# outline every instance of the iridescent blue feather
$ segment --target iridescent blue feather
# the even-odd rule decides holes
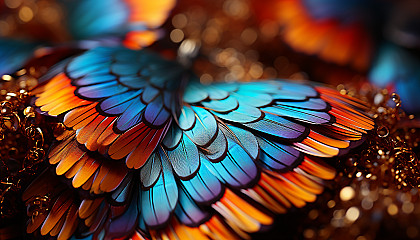
[[[273,80],[245,83],[216,83],[208,85],[201,84],[198,78],[178,63],[166,60],[146,50],[134,51],[119,47],[100,47],[86,52],[67,61],[63,73],[58,72],[51,84],[53,89],[60,84],[72,87],[70,101],[58,104],[67,105],[54,114],[64,114],[64,123],[78,122],[67,127],[75,131],[76,139],[83,139],[82,133],[94,136],[90,143],[80,142],[89,150],[113,159],[115,166],[132,168],[119,185],[105,193],[107,204],[99,206],[100,215],[93,222],[86,234],[95,233],[95,238],[104,235],[119,237],[124,232],[133,232],[134,228],[149,229],[158,229],[168,223],[173,215],[184,225],[196,227],[210,219],[216,210],[225,218],[228,211],[242,212],[232,205],[232,210],[223,207],[231,201],[226,198],[240,192],[248,195],[243,205],[252,198],[262,204],[273,201],[268,195],[257,196],[255,185],[261,183],[259,191],[262,195],[277,189],[267,185],[282,181],[280,174],[291,171],[303,172],[305,168],[297,169],[298,165],[303,163],[305,155],[323,156],[330,157],[338,154],[340,148],[345,148],[350,140],[340,139],[360,139],[363,131],[373,128],[373,123],[361,113],[355,112],[333,113],[333,105],[324,100],[327,95],[335,105],[346,106],[361,105],[358,100],[345,98],[333,90],[326,90],[307,82],[294,82],[287,80]],[[49,112],[48,106],[57,103],[41,94],[36,102],[42,111]],[[336,121],[336,116],[348,119],[346,127]],[[55,152],[67,151],[65,141]],[[87,150],[75,144],[78,153]],[[276,180],[269,180],[270,176],[275,176]],[[89,185],[83,187],[89,189]]]

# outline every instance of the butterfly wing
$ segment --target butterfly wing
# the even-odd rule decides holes
[[[59,178],[55,175],[46,170],[37,177],[28,187],[22,195],[22,199],[27,206],[27,214],[31,217],[27,226],[27,233],[31,233],[40,228],[41,235],[47,235],[56,236],[60,239],[69,239],[75,231],[80,221],[77,214],[79,205],[78,202],[78,196],[70,189],[66,185],[61,183]]]
[[[309,82],[294,82],[287,80],[270,80],[246,83],[217,83],[203,86],[194,75],[187,75],[182,67],[143,50],[135,51],[119,48],[96,48],[67,61],[53,78],[34,90],[37,97],[35,104],[48,114],[62,116],[64,125],[69,129],[59,138],[59,142],[50,153],[50,164],[58,163],[56,171],[72,179],[74,187],[81,187],[94,193],[103,193],[107,197],[87,200],[79,207],[80,216],[89,229],[85,233],[96,239],[106,236],[122,238],[142,230],[157,238],[183,239],[206,238],[247,238],[249,233],[258,231],[273,222],[272,212],[282,213],[292,206],[301,207],[314,200],[323,189],[322,180],[335,177],[335,170],[323,163],[320,157],[332,157],[349,148],[352,142],[359,141],[374,125],[373,121],[362,112],[367,109],[363,101],[340,94],[335,90]],[[118,163],[109,159],[125,159],[124,170],[118,173]],[[123,232],[120,224],[124,222],[129,223]],[[128,172],[126,167],[138,169]],[[94,205],[94,211],[87,210]],[[110,183],[115,178],[114,185]]]
[[[246,238],[248,233],[260,230],[263,226],[272,224],[272,216],[267,210],[278,213],[282,213],[292,206],[301,207],[308,202],[315,201],[316,195],[322,192],[322,180],[335,177],[335,171],[321,161],[319,157],[331,157],[350,147],[351,142],[362,140],[364,134],[375,126],[373,121],[362,112],[368,108],[362,101],[341,94],[335,90],[307,82],[293,82],[285,80],[265,81],[250,83],[222,83],[210,85],[203,85],[192,80],[187,86],[183,96],[184,102],[178,117],[171,127],[157,151],[140,171],[142,204],[139,208],[145,225],[156,238],[167,236],[171,239],[181,238],[185,235],[192,239],[198,236],[213,237]],[[171,211],[175,214],[177,220],[170,220]],[[152,230],[166,225],[172,223],[162,230]],[[170,183],[174,177],[179,179],[176,184]],[[223,228],[215,227],[222,222]],[[166,161],[171,167],[164,166]],[[173,200],[179,203],[174,205]]]
[[[193,234],[203,234],[210,238],[212,233],[221,236],[226,233],[231,237],[245,238],[249,232],[259,231],[263,226],[272,224],[272,216],[263,209],[267,209],[277,213],[282,213],[292,206],[301,207],[308,202],[315,201],[316,197],[322,190],[322,179],[333,179],[335,171],[322,162],[319,157],[330,157],[338,155],[343,149],[347,149],[352,141],[359,141],[365,133],[374,127],[373,121],[362,112],[367,108],[362,101],[341,94],[334,90],[308,82],[293,82],[286,80],[273,80],[248,83],[218,83],[210,85],[202,85],[197,81],[190,82],[183,95],[184,103],[179,117],[172,133],[166,136],[162,145],[166,151],[182,147],[186,163],[178,166],[176,161],[170,161],[175,174],[182,179],[178,187],[183,190],[179,195],[179,204],[175,210],[175,214],[179,222],[161,231],[153,232],[158,236],[168,235],[176,225],[183,230],[178,230],[174,237],[181,237],[183,231]],[[214,230],[210,222],[217,221],[217,217],[205,213],[202,206],[210,206],[228,227],[226,231]],[[184,136],[194,143],[199,152],[199,164],[194,164],[197,159],[188,155],[197,150],[186,146]],[[195,233],[190,227],[210,228],[217,233],[201,231]],[[186,169],[188,174],[180,176],[181,171]],[[197,170],[191,168],[198,165]]]
[[[63,122],[65,126],[76,131],[76,139],[91,151],[105,151],[111,159],[121,159],[126,157],[126,163],[129,168],[138,168],[142,166],[161,140],[170,126],[172,112],[176,111],[176,102],[179,101],[178,90],[183,78],[183,69],[176,64],[159,58],[155,55],[141,51],[137,52],[121,48],[97,48],[79,56],[72,58],[52,71],[55,75],[43,85],[32,91],[38,97],[34,103],[43,111],[52,116],[64,115]]]

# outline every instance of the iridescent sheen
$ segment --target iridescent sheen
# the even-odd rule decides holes
[[[375,122],[362,112],[367,109],[363,101],[339,93],[335,90],[308,81],[298,82],[287,80],[265,80],[246,83],[216,83],[203,86],[188,68],[145,50],[135,51],[120,47],[100,47],[88,51],[51,70],[56,74],[31,92],[36,97],[35,105],[46,114],[62,118],[67,131],[58,138],[49,155],[50,164],[56,165],[56,173],[70,179],[74,188],[81,188],[91,193],[89,198],[83,197],[79,209],[79,221],[87,227],[79,234],[87,239],[125,238],[148,233],[152,238],[187,239],[232,239],[247,238],[249,234],[273,223],[273,213],[282,213],[292,206],[301,207],[314,199],[322,190],[322,180],[334,178],[335,172],[316,157],[332,157],[349,148],[351,142],[360,140],[367,131],[373,129]],[[34,195],[37,189],[29,189],[27,195]]]

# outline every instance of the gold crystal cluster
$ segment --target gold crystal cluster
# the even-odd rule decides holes
[[[385,90],[372,95],[374,97],[369,100],[373,103],[371,112],[376,121],[377,127],[367,138],[365,144],[367,147],[358,154],[353,156],[349,161],[354,168],[349,166],[346,170],[349,177],[353,176],[357,178],[363,176],[385,187],[407,190],[420,187],[420,171],[419,160],[415,152],[420,136],[417,128],[420,127],[419,122],[415,120],[413,115],[408,115],[400,108],[402,103],[398,95],[394,93],[390,94]]]
[[[1,218],[13,218],[19,210],[17,205],[20,201],[19,197],[23,182],[27,181],[34,173],[37,169],[37,165],[42,162],[45,155],[45,144],[43,126],[43,119],[39,114],[35,112],[34,108],[29,106],[29,97],[28,88],[32,83],[33,79],[25,75],[26,71],[20,71],[15,78],[9,75],[3,75],[0,87],[0,180],[0,214]]]
[[[420,185],[419,148],[418,143],[420,139],[419,123],[413,115],[408,115],[400,109],[402,102],[397,94],[389,94],[387,90],[374,90],[370,88],[362,97],[366,98],[371,104],[371,114],[375,119],[377,125],[375,130],[368,135],[365,143],[350,155],[339,158],[336,164],[339,173],[327,192],[321,196],[315,206],[311,206],[308,212],[303,235],[304,239],[355,239],[360,240],[387,239],[420,239],[420,224],[417,220],[420,216],[420,194],[418,189]],[[340,86],[343,94],[356,94],[344,89]]]

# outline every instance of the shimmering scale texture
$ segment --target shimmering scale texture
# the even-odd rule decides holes
[[[283,213],[292,206],[301,207],[314,200],[323,189],[322,180],[334,178],[335,172],[318,157],[332,157],[349,148],[351,142],[360,140],[375,124],[363,111],[368,109],[362,101],[341,94],[335,90],[309,82],[295,82],[288,80],[268,80],[245,83],[218,83],[203,86],[191,72],[175,62],[168,61],[148,51],[134,51],[119,47],[92,49],[51,71],[57,73],[47,82],[34,89],[35,105],[50,116],[62,116],[68,130],[60,136],[49,154],[49,162],[56,167],[56,173],[72,180],[73,187],[89,191],[93,195],[88,198],[82,197],[78,217],[87,230],[80,233],[85,239],[138,238],[146,231],[154,238],[183,239],[234,239],[247,238],[249,233],[259,231],[263,226],[273,224],[273,213]],[[27,195],[33,195],[37,192],[29,189]],[[31,232],[40,226],[31,226]]]

